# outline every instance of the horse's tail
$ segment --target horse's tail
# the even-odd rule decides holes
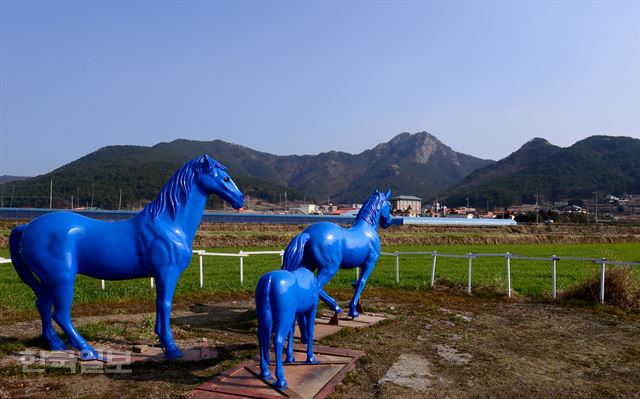
[[[282,270],[293,271],[297,269],[301,266],[301,262],[303,257],[305,244],[309,240],[311,236],[306,233],[301,233],[294,238],[289,244],[285,250],[283,258],[283,263]]]
[[[269,358],[270,350],[270,342],[272,331],[272,312],[270,300],[270,296],[272,281],[271,273],[269,273],[262,276],[259,280],[256,289],[255,299],[256,301],[256,309],[258,324],[258,331],[260,354],[261,358],[268,364],[270,364]]]
[[[20,250],[20,242],[23,232],[27,225],[23,224],[16,227],[11,231],[9,239],[11,259],[15,269],[21,280],[31,288],[38,297],[41,290],[41,283],[36,278],[32,272],[30,267],[26,264],[21,255]]]

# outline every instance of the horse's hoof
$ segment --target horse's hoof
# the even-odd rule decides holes
[[[354,309],[349,311],[349,316],[353,318],[357,318],[359,315],[359,313]]]
[[[336,305],[334,309],[333,309],[335,313],[339,313],[338,314],[342,312],[342,308],[338,305]]]
[[[265,380],[273,380],[273,377],[271,373],[268,370],[264,372],[261,372],[260,377]]]
[[[293,356],[291,357],[289,359],[289,357],[285,359],[285,361],[283,362],[288,363],[293,363],[295,362],[295,358]]]
[[[319,363],[315,356],[310,356],[312,357],[308,357],[306,361],[307,364],[317,364]]]
[[[168,359],[178,359],[182,357],[183,355],[183,354],[180,350],[176,348],[176,349],[170,351],[166,351],[165,354],[165,358]]]
[[[283,380],[277,380],[274,384],[275,387],[281,389],[287,389],[288,387],[288,385],[285,379],[281,379]]]
[[[84,349],[80,351],[80,360],[83,361],[93,361],[91,360],[107,361],[93,349],[91,348],[87,348],[89,349]]]

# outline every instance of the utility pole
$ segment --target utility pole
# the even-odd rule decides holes
[[[71,198],[71,208],[69,209],[73,210],[74,197],[72,193]]]
[[[591,224],[590,223],[589,211],[589,207],[588,200],[585,200],[586,209],[587,209],[586,213],[587,225]]]
[[[539,203],[538,193],[536,193],[536,223],[539,223],[539,216],[538,201]]]
[[[598,188],[596,183],[595,196],[595,223],[598,223]]]
[[[120,189],[119,197],[119,201],[118,210],[121,210],[122,200],[122,189]]]
[[[93,183],[92,185],[92,189],[91,202],[91,206],[89,207],[93,208],[94,200],[94,195],[95,187]]]
[[[50,185],[50,194],[49,209],[52,209],[52,194],[53,182],[51,178]]]

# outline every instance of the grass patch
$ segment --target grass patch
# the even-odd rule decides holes
[[[280,267],[280,255],[254,255],[244,259],[244,283],[240,284],[239,267],[239,257],[203,257],[204,279],[204,288],[199,288],[199,258],[194,256],[190,265],[181,276],[176,288],[176,300],[214,293],[242,293],[248,296],[253,292],[258,279],[264,273]],[[438,251],[444,253],[466,254],[470,252],[481,253],[510,253],[529,256],[576,256],[598,258],[604,257],[620,261],[639,261],[640,243],[616,243],[612,244],[528,244],[504,245],[384,246],[384,252],[403,251]],[[99,280],[79,275],[76,281],[74,299],[74,304],[106,304],[117,309],[119,304],[141,303],[153,310],[155,293],[148,278],[120,281],[107,281],[105,290],[101,289]],[[412,290],[425,290],[429,288],[431,276],[431,255],[408,255],[400,257],[400,283],[395,282],[395,258],[382,255],[368,283],[368,287],[385,287]],[[548,297],[551,291],[551,262],[539,261],[511,260],[512,289],[522,295],[541,298]],[[5,315],[22,313],[26,315],[35,316],[34,304],[35,296],[29,288],[21,282],[11,264],[4,264],[0,268],[0,319],[6,319]],[[473,260],[472,288],[489,287],[490,291],[499,293],[506,291],[506,261],[502,258],[478,258]],[[557,268],[557,286],[559,292],[567,291],[587,282],[599,273],[599,265],[580,261],[559,261]],[[440,258],[437,263],[436,281],[446,281],[454,285],[466,286],[468,259]],[[349,288],[356,275],[355,270],[341,270],[326,288],[328,292],[337,288]],[[628,274],[630,287],[640,287],[640,267],[633,267]],[[240,248],[208,248],[213,252],[238,253]],[[244,247],[244,251],[273,249],[278,250],[282,248]],[[0,250],[0,256],[9,257],[8,249]]]

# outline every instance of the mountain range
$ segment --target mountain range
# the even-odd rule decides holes
[[[469,197],[471,202],[481,206],[487,201],[497,206],[506,206],[519,203],[534,203],[537,195],[540,202],[592,198],[598,190],[602,195],[611,194],[640,193],[640,140],[629,137],[591,136],[565,148],[556,146],[541,138],[535,138],[526,143],[518,150],[496,163],[475,170],[452,187],[443,197],[453,204],[462,204]]]
[[[246,195],[276,203],[284,197],[290,200],[349,203],[361,202],[376,189],[385,190],[390,188],[394,194],[416,195],[426,200],[436,197],[445,197],[451,206],[465,203],[467,198],[479,206],[488,200],[493,204],[506,206],[528,200],[535,192],[550,199],[587,195],[595,184],[611,192],[640,192],[640,140],[624,137],[593,136],[566,148],[557,147],[542,139],[534,139],[498,163],[454,151],[428,132],[413,133],[404,133],[359,154],[332,151],[314,155],[274,155],[219,140],[207,141],[178,140],[149,147],[139,146],[110,146],[100,149],[49,173],[28,179],[0,184],[0,194],[4,205],[21,206],[49,207],[49,187],[53,180],[54,207],[69,207],[72,195],[76,204],[97,206],[107,209],[117,209],[120,205],[120,190],[122,190],[122,208],[138,207],[151,200],[174,171],[191,158],[206,153],[228,167],[231,175]],[[222,206],[218,199],[212,197],[209,206]]]
[[[0,178],[0,184],[9,182],[14,181],[24,180],[29,178],[30,177],[21,176],[1,175]]]

